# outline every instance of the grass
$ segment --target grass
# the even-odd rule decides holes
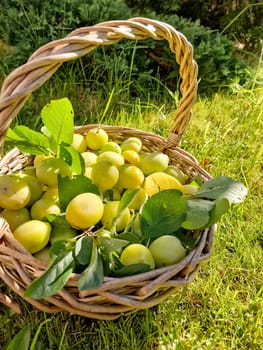
[[[263,181],[262,174],[262,111],[261,107],[262,95],[244,90],[238,93],[234,92],[228,95],[219,93],[210,98],[200,98],[195,105],[193,116],[182,140],[182,146],[204,163],[212,175],[226,174],[243,182],[249,187],[249,195],[244,203],[232,209],[222,220],[215,235],[213,254],[209,260],[203,263],[195,279],[188,287],[183,289],[156,308],[139,312],[115,321],[97,321],[63,313],[51,315],[40,312],[20,300],[23,312],[19,315],[13,314],[6,308],[1,308],[0,321],[1,329],[0,344],[3,349],[24,325],[29,325],[33,336],[42,322],[42,326],[34,349],[121,349],[167,350],[202,349],[245,349],[261,349],[263,345],[263,288],[262,262],[263,258],[262,213],[263,209],[262,200]],[[129,114],[121,107],[113,120],[114,109],[109,110],[105,122],[129,125],[148,130],[165,133],[171,124],[172,113],[166,116],[153,105],[137,103],[128,108]]]
[[[210,259],[202,264],[196,277],[192,283],[155,308],[138,312],[114,321],[96,321],[65,313],[49,314],[38,311],[22,300],[18,299],[22,312],[19,316],[3,306],[0,313],[0,348],[4,349],[19,330],[28,325],[31,330],[31,340],[36,333],[37,337],[32,343],[31,349],[57,349],[61,350],[94,349],[109,350],[113,349],[146,350],[210,350],[249,349],[255,350],[263,348],[263,275],[262,271],[263,251],[262,217],[263,207],[262,196],[263,192],[262,159],[263,152],[262,139],[263,116],[262,105],[262,89],[233,86],[233,92],[217,93],[208,98],[200,97],[194,107],[193,116],[182,139],[182,147],[194,155],[212,175],[227,175],[246,184],[249,189],[249,195],[243,204],[232,208],[230,212],[224,216],[215,235],[213,253]],[[112,88],[109,93],[101,92],[96,95],[88,90],[88,82],[79,83],[74,74],[74,67],[65,71],[69,79],[54,78],[32,96],[14,122],[39,128],[39,111],[48,100],[66,96],[70,97],[74,107],[76,116],[76,124],[95,122],[130,126],[166,135],[172,123],[173,111],[177,101],[175,96],[161,104],[156,93],[152,98],[144,97],[144,101],[138,100],[128,103],[125,94],[129,81]],[[5,285],[0,283],[0,290],[9,292]]]

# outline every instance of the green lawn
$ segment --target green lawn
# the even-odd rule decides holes
[[[251,90],[240,89],[230,93],[216,94],[210,98],[200,98],[194,107],[193,116],[182,140],[182,147],[194,154],[199,161],[203,162],[211,175],[227,175],[244,183],[249,189],[249,194],[244,203],[232,208],[230,212],[224,216],[215,235],[213,252],[211,258],[202,264],[200,270],[192,283],[155,308],[132,314],[114,321],[97,321],[63,313],[55,314],[47,314],[36,310],[21,300],[17,300],[21,306],[22,313],[18,315],[11,312],[5,307],[1,305],[0,320],[0,348],[4,349],[18,331],[27,325],[31,328],[32,349],[76,350],[81,349],[174,350],[178,349],[200,350],[263,349],[263,277],[262,266],[263,258],[262,203],[263,185],[262,167],[263,143],[262,133],[263,127],[262,90]],[[172,115],[168,104],[158,110],[153,105],[143,106],[137,103],[129,107],[129,114],[125,110],[125,106],[116,114],[108,112],[102,122],[121,124],[161,133],[165,135],[171,124]],[[76,106],[77,122],[87,123],[88,115],[95,116],[90,109],[85,112],[85,104],[81,107]],[[25,110],[39,109],[39,107],[31,98]],[[25,114],[16,121],[27,124]],[[74,107],[77,96],[71,96]],[[0,283],[1,290],[5,291],[6,287]],[[91,97],[88,101],[83,97],[87,104],[91,102]],[[42,99],[46,98],[44,93]]]

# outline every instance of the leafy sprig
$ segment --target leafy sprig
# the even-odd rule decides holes
[[[13,129],[9,128],[5,138],[5,144],[12,147],[16,146],[21,152],[33,155],[37,155],[41,154],[48,155],[50,154],[66,161],[71,167],[74,172],[78,174],[82,174],[84,170],[84,160],[80,155],[71,145],[73,140],[74,128],[74,114],[71,102],[66,98],[55,100],[53,100],[43,107],[40,115],[43,126],[40,132],[31,129],[25,126],[15,126]]]

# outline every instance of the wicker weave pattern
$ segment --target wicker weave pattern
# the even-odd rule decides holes
[[[192,46],[183,35],[167,24],[144,18],[134,18],[126,21],[110,21],[93,26],[78,29],[69,34],[66,38],[52,42],[40,48],[31,56],[26,64],[18,68],[9,75],[3,84],[0,96],[0,147],[3,146],[5,133],[13,118],[21,108],[30,94],[50,78],[60,66],[64,62],[76,59],[90,52],[99,46],[114,44],[123,38],[135,40],[141,40],[149,37],[158,40],[167,40],[170,48],[180,66],[181,86],[181,98],[178,108],[175,113],[172,127],[169,131],[168,139],[140,130],[119,126],[101,125],[108,133],[111,139],[120,142],[128,136],[135,136],[140,138],[145,146],[152,150],[160,150],[166,153],[170,158],[171,164],[175,164],[192,178],[196,175],[200,175],[204,181],[210,178],[209,174],[200,167],[194,156],[183,150],[178,145],[191,116],[191,109],[195,101],[197,92],[197,66],[193,58]],[[201,238],[193,251],[177,264],[137,275],[120,278],[105,277],[104,282],[101,287],[81,292],[77,290],[78,275],[72,274],[64,289],[55,295],[41,300],[25,299],[35,307],[46,312],[57,312],[62,310],[87,317],[108,320],[117,318],[121,315],[154,306],[166,299],[179,288],[191,282],[201,262],[210,256],[215,225],[201,233]],[[14,238],[6,221],[0,218],[0,278],[18,295],[22,298],[25,289],[32,281],[44,271],[47,265],[31,256]],[[0,175],[14,172],[24,167],[30,160],[21,154],[17,149],[13,150],[0,160]],[[19,312],[19,306],[7,296],[0,294],[0,301]],[[85,135],[90,128],[97,126],[91,124],[75,128],[77,132]],[[193,232],[194,235],[201,232]]]

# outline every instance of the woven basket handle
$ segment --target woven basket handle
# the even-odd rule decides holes
[[[0,151],[3,146],[5,134],[12,120],[20,110],[31,93],[44,84],[56,71],[61,66],[63,62],[74,60],[83,56],[100,46],[113,44],[124,38],[135,40],[142,40],[148,38],[152,38],[156,40],[167,40],[169,44],[170,49],[175,55],[176,60],[180,67],[179,71],[181,79],[181,83],[180,87],[181,97],[179,105],[175,113],[172,126],[169,132],[167,148],[169,145],[178,145],[191,116],[191,109],[195,101],[197,93],[197,65],[193,58],[193,51],[192,46],[182,34],[169,25],[165,23],[145,18],[133,18],[128,20],[104,22],[93,26],[80,28],[71,32],[69,35],[62,39],[51,42],[39,48],[29,59],[27,63],[14,70],[5,80],[2,86],[0,97]]]

